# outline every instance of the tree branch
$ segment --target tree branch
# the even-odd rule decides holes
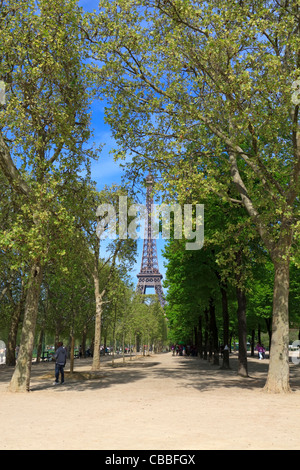
[[[229,159],[231,167],[231,175],[234,183],[241,197],[242,202],[248,213],[251,218],[255,221],[258,231],[268,250],[273,250],[273,244],[268,236],[267,229],[265,225],[264,225],[258,212],[254,206],[249,196],[248,191],[242,179],[238,167],[236,158],[233,154],[229,154]]]
[[[1,133],[0,134],[0,167],[3,173],[7,179],[17,191],[27,196],[30,194],[30,189],[26,182],[22,178],[12,159],[8,148],[5,142]]]

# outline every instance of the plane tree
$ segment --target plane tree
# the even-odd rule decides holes
[[[64,1],[44,0],[37,3],[32,0],[8,1],[3,0],[1,4],[0,26],[2,30],[0,76],[5,85],[5,101],[0,108],[0,170],[14,192],[19,194],[17,215],[0,235],[1,249],[6,253],[15,252],[20,254],[20,265],[27,263],[28,269],[25,281],[26,297],[19,356],[10,384],[10,391],[28,391],[30,387],[30,376],[34,338],[43,270],[49,259],[63,255],[63,241],[74,229],[72,215],[65,206],[61,191],[62,187],[72,193],[72,183],[94,155],[85,145],[90,135],[90,118],[89,111],[90,101],[88,76],[85,70],[84,60],[86,56],[79,32],[79,27],[82,16],[75,0]]]
[[[113,277],[116,269],[125,271],[124,278],[135,261],[136,253],[136,240],[130,237],[128,233],[128,226],[123,226],[120,205],[120,197],[127,197],[127,191],[122,187],[115,185],[105,188],[99,192],[94,186],[87,187],[85,194],[78,193],[78,201],[74,200],[73,211],[77,220],[77,234],[82,243],[86,245],[86,256],[82,264],[93,280],[95,301],[95,320],[94,349],[92,371],[100,370],[100,354],[102,317],[108,294],[113,285]],[[84,205],[85,211],[80,210]],[[132,202],[128,197],[128,204]]]
[[[272,261],[274,269],[272,345],[268,375],[264,390],[270,392],[290,392],[288,349],[289,327],[288,310],[290,261],[299,240],[299,193],[300,163],[299,102],[297,92],[297,80],[299,76],[299,6],[297,2],[259,1],[209,1],[204,3],[194,0],[122,0],[117,3],[101,0],[98,12],[88,17],[85,33],[91,47],[91,55],[94,60],[93,69],[107,97],[108,103],[106,116],[118,145],[116,152],[122,159],[131,154],[131,173],[137,182],[137,175],[148,169],[163,176],[163,187],[170,186],[177,198],[178,192],[184,197],[194,185],[204,192],[212,191],[223,200],[230,200],[240,205],[248,215]]]

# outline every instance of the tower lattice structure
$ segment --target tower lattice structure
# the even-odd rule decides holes
[[[151,219],[151,213],[153,201],[152,191],[153,189],[153,178],[150,173],[146,178],[147,195],[146,196],[146,206],[147,214],[145,222],[145,227],[143,247],[141,267],[139,274],[137,275],[138,279],[137,289],[141,294],[145,294],[147,288],[154,288],[162,307],[164,308],[165,302],[162,285],[162,276],[159,269],[157,253],[156,240],[153,236],[153,233]]]

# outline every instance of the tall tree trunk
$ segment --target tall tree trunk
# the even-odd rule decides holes
[[[107,347],[107,329],[106,329],[104,334],[103,335],[103,339],[104,351],[106,351]]]
[[[132,360],[132,354],[131,339],[131,331],[129,334],[129,342],[130,356],[130,360]]]
[[[261,344],[262,343],[261,338],[261,328],[259,323],[258,326],[258,343]]]
[[[44,326],[42,326],[39,337],[37,347],[36,363],[38,364],[42,355],[42,347],[44,339]]]
[[[38,309],[40,290],[43,274],[41,265],[37,262],[33,264],[30,273],[30,277],[26,295],[25,309],[19,353],[15,369],[9,385],[9,390],[15,392],[24,392],[30,390],[30,381],[33,349],[34,345],[34,339]]]
[[[272,331],[272,320],[271,318],[267,318],[265,319],[266,323],[267,329],[269,340],[269,344],[268,346],[270,352],[271,347]]]
[[[21,278],[21,292],[19,302],[16,304],[14,301],[12,293],[10,288],[7,288],[8,294],[14,307],[13,313],[11,317],[8,339],[6,347],[7,347],[6,356],[6,364],[9,366],[16,366],[16,350],[18,330],[21,317],[23,313],[26,296],[26,293],[24,287],[24,280],[25,279]]]
[[[37,352],[36,361],[37,365],[40,361],[43,354],[44,357],[45,341],[45,336],[46,322],[50,306],[50,291],[49,286],[50,285],[46,284],[46,293],[47,293],[45,302],[42,302],[43,310],[43,315],[41,323],[41,328],[37,346]]]
[[[95,330],[94,347],[92,367],[92,371],[96,371],[100,370],[100,357],[101,335],[101,329],[102,307],[103,305],[102,300],[102,296],[99,291],[99,281],[98,274],[94,276],[95,296],[96,309],[95,324]]]
[[[255,355],[254,351],[255,345],[255,329],[252,329],[251,336],[251,357],[254,357]]]
[[[121,241],[119,241],[115,250],[113,257],[109,274],[106,280],[106,286],[100,293],[99,274],[99,264],[100,244],[100,240],[96,237],[95,244],[94,259],[93,278],[94,282],[95,302],[96,307],[95,324],[95,328],[94,349],[93,356],[92,371],[100,370],[100,357],[101,335],[101,325],[103,305],[103,299],[106,293],[109,282],[113,273],[117,256],[121,246]]]
[[[202,325],[202,315],[200,314],[198,318],[198,331],[197,346],[197,350],[200,357],[203,358],[203,342]]]
[[[268,392],[277,393],[285,393],[290,391],[289,378],[289,352],[288,348],[289,338],[289,315],[288,308],[289,286],[289,260],[283,260],[274,263],[275,272],[273,300],[273,310],[272,333],[270,357],[269,368],[267,380],[264,390]]]
[[[93,360],[91,370],[96,371],[100,370],[100,357],[101,335],[101,324],[102,320],[103,300],[104,291],[100,293],[99,272],[99,264],[100,244],[100,240],[96,238],[94,257],[94,261],[93,278],[94,284],[95,306],[96,311],[95,318],[95,330],[94,343]]]
[[[82,348],[82,357],[86,358],[86,341],[87,333],[87,329],[86,325],[84,325],[82,333],[82,340],[81,344]]]
[[[112,361],[112,365],[114,365],[114,361],[116,350],[116,319],[117,315],[116,306],[116,302],[114,305],[114,316],[113,329],[112,333],[113,333],[112,337],[113,336],[112,340],[113,342],[113,350]]]
[[[226,285],[225,287],[222,283],[220,287],[221,292],[222,302],[223,327],[223,343],[224,347],[223,352],[223,356],[222,369],[230,369],[229,358],[229,318],[228,303]]]
[[[123,364],[125,361],[125,333],[123,330],[122,343],[122,348]]]
[[[218,336],[218,331],[216,321],[215,309],[215,305],[213,299],[210,299],[209,312],[210,310],[210,327],[211,343],[211,347],[213,358],[213,365],[219,365],[219,357]]]
[[[198,335],[198,330],[197,326],[194,326],[194,338],[191,344],[192,348],[193,346],[197,347],[198,342],[198,338],[199,334]]]
[[[248,376],[247,351],[247,336],[246,313],[246,295],[243,289],[237,287],[236,291],[238,306],[237,312],[238,322],[239,349],[238,356],[238,362],[239,360],[238,369],[238,375],[246,377]]]
[[[16,364],[16,357],[15,353],[17,338],[18,328],[21,315],[22,304],[21,300],[15,307],[13,313],[11,317],[10,327],[9,332],[7,344],[6,359],[6,365],[11,366],[15,366]]]
[[[75,338],[73,328],[72,329],[70,335],[70,374],[73,374],[74,370],[74,354],[75,342]]]
[[[204,314],[205,322],[204,341],[204,350],[203,359],[207,360],[208,358],[208,350],[209,334],[208,315],[208,311],[209,310],[205,309]]]
[[[243,267],[243,263],[242,250],[239,250],[236,254],[237,269],[236,276],[237,285],[236,290],[236,294],[238,306],[237,308],[238,330],[239,347],[238,358],[238,376],[248,377],[247,349],[247,331],[246,308],[246,294],[243,286],[242,275]]]

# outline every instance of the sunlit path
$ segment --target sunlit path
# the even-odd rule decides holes
[[[141,450],[154,449],[158,450],[169,449],[300,449],[299,391],[288,395],[265,395],[261,390],[267,374],[268,360],[249,359],[250,378],[244,379],[237,376],[237,356],[230,357],[232,371],[224,371],[198,358],[173,356],[169,353],[145,357],[138,357],[130,362],[127,357],[125,367],[120,357],[112,369],[107,358],[97,378],[86,380],[83,376],[71,381],[66,373],[66,384],[62,387],[52,387],[53,364],[43,364],[35,369],[32,384],[33,391],[28,394],[13,394],[6,391],[6,383],[1,369],[0,402],[1,421],[6,431],[1,440],[0,449],[124,449]],[[75,369],[82,372],[90,370],[91,360],[77,360]],[[297,366],[291,366],[292,384],[299,389],[300,376]]]

